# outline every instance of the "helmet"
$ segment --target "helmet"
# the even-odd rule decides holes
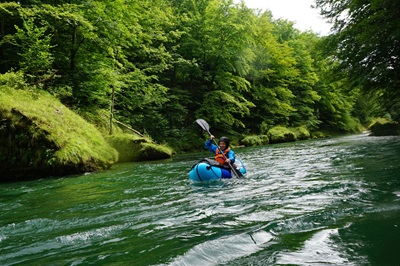
[[[221,137],[218,142],[219,145],[220,142],[224,142],[226,145],[226,147],[229,147],[230,142],[229,138],[225,137]]]

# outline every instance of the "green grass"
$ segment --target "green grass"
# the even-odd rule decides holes
[[[127,162],[147,160],[154,160],[170,158],[172,156],[173,150],[167,146],[151,143],[151,140],[136,135],[124,133],[117,133],[107,137],[107,139],[112,145],[119,153],[120,157],[118,162]]]
[[[1,141],[0,148],[6,155],[0,156],[0,162],[8,164],[8,169],[18,172],[18,168],[29,168],[37,172],[41,169],[47,173],[51,170],[56,174],[70,173],[73,169],[78,172],[94,170],[107,168],[117,161],[118,157],[117,151],[111,147],[96,128],[81,117],[66,107],[47,92],[35,90],[20,90],[10,89],[0,86],[0,135]]]

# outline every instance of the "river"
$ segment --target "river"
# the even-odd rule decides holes
[[[248,172],[245,179],[234,179],[206,184],[190,183],[187,170],[199,159],[211,155],[205,152],[176,157],[165,161],[120,164],[107,171],[69,177],[44,179],[34,181],[0,184],[0,265],[368,265],[400,265],[400,137],[370,137],[364,134],[238,149],[234,150],[246,165]]]

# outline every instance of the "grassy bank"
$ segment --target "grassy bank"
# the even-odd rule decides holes
[[[9,89],[3,86],[0,92],[0,163],[1,167],[0,172],[3,179],[11,179],[25,177],[39,177],[53,175],[65,175],[108,168],[118,160],[118,152],[109,145],[102,135],[97,129],[75,113],[67,108],[51,95],[42,91]]]

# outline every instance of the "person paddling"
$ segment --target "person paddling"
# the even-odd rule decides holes
[[[211,142],[214,138],[215,137],[211,134],[210,137],[205,143],[205,147],[209,150],[215,154],[215,155],[214,159],[219,163],[224,166],[230,167],[229,166],[229,164],[234,164],[235,162],[235,155],[234,151],[229,148],[229,144],[230,144],[229,138],[225,137],[221,137],[218,142],[219,147]]]

